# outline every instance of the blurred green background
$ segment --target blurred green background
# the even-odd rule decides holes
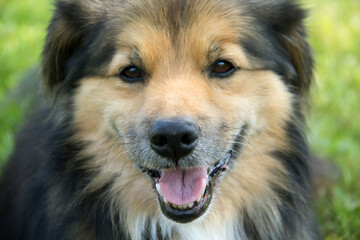
[[[312,89],[312,108],[309,114],[308,129],[309,141],[314,152],[331,159],[341,168],[342,177],[335,187],[316,202],[316,206],[324,235],[326,239],[360,239],[360,106],[360,0],[302,0],[301,3],[310,10],[307,25],[309,29],[310,41],[314,49],[314,53],[317,64],[316,76],[316,83]],[[23,74],[30,68],[39,63],[41,50],[45,35],[46,27],[51,15],[52,7],[49,0],[0,0],[0,147],[0,169],[4,164],[6,158],[13,148],[14,134],[18,128],[27,107],[26,103],[19,104],[8,101],[9,95],[18,84]]]

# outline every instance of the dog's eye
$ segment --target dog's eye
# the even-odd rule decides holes
[[[218,77],[226,77],[230,75],[235,71],[235,66],[234,68],[233,64],[226,60],[218,60],[212,65],[211,70],[211,76]]]
[[[129,66],[123,69],[122,69],[119,75],[125,82],[133,83],[143,81],[143,71],[137,67],[135,66]]]

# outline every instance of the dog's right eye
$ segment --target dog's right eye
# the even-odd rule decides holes
[[[119,77],[121,77],[125,82],[132,83],[142,82],[143,80],[143,71],[139,68],[135,66],[129,66],[125,68],[121,70],[120,69]]]
[[[232,63],[226,60],[220,60],[222,59],[218,60],[211,66],[211,76],[221,78],[227,77],[231,75],[236,69]]]

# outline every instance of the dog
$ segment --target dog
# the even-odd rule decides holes
[[[320,239],[318,225],[311,208],[311,193],[312,181],[309,152],[304,130],[309,88],[312,80],[313,60],[303,21],[307,13],[296,3],[289,0],[270,1],[218,0],[57,0],[53,17],[49,26],[42,57],[42,80],[48,102],[31,117],[17,138],[15,150],[2,174],[0,200],[0,239],[15,239],[210,239],[245,240],[258,239]]]

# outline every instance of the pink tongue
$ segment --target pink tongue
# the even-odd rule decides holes
[[[178,168],[174,169],[165,169],[161,170],[160,187],[161,192],[168,202],[178,205],[183,205],[191,203],[198,199],[198,198],[202,193],[202,179],[205,179],[208,183],[207,170],[207,166],[202,166],[204,167],[199,167],[187,169],[182,169]]]

